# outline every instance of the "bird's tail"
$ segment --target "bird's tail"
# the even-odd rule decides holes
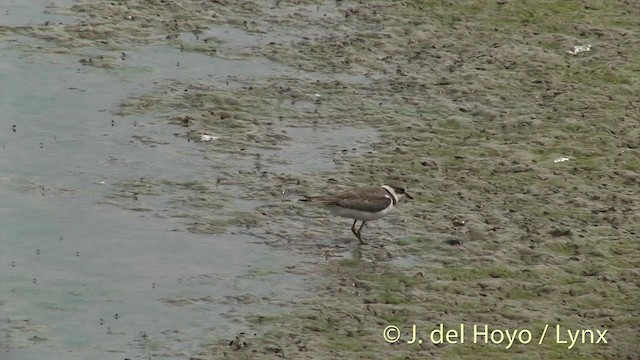
[[[336,202],[334,198],[325,196],[309,196],[303,195],[304,197],[303,199],[299,199],[299,201],[313,203],[313,204],[317,204],[330,205],[335,203]]]

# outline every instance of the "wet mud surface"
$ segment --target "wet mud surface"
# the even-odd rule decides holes
[[[132,177],[117,184],[118,190],[103,202],[136,211],[146,211],[129,197],[166,195],[164,216],[186,219],[178,230],[201,234],[237,234],[304,256],[308,261],[290,266],[288,272],[320,275],[307,299],[293,303],[284,315],[232,314],[246,329],[234,339],[215,339],[191,355],[193,359],[320,358],[371,358],[630,359],[639,353],[640,245],[640,89],[640,3],[632,1],[591,2],[441,1],[320,2],[306,1],[129,1],[105,3],[79,1],[70,6],[51,4],[49,11],[83,21],[3,26],[0,33],[21,47],[20,36],[41,40],[38,51],[76,56],[79,64],[107,72],[126,67],[127,62],[162,55],[146,50],[157,46],[179,54],[197,53],[210,57],[211,65],[199,63],[201,73],[195,78],[162,79],[113,110],[117,120],[135,116],[175,125],[175,141],[196,142],[210,167],[211,176],[183,180]],[[335,191],[357,183],[376,184],[391,180],[402,180],[417,200],[402,202],[399,209],[387,218],[368,224],[363,233],[369,244],[361,247],[349,231],[350,223],[296,202],[301,195]],[[571,350],[551,339],[505,348],[506,344],[408,344],[411,323],[430,331],[440,322],[449,327],[479,323],[507,330],[527,329],[538,336],[547,323],[569,329],[608,329],[608,344],[581,344]],[[401,341],[388,345],[381,333],[388,324],[401,327]],[[147,146],[164,146],[151,137],[134,139]],[[575,45],[593,45],[587,52],[570,53]],[[268,298],[240,300],[270,303]]]

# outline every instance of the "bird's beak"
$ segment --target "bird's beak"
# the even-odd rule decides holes
[[[405,196],[410,199],[413,200],[415,199],[412,197],[412,196],[405,192]]]

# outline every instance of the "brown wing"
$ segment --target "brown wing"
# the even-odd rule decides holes
[[[306,197],[300,200],[319,204],[339,206],[344,208],[375,212],[379,211],[387,207],[393,200],[386,196],[391,196],[382,187],[376,186],[368,186],[356,188],[334,195]]]
[[[393,200],[386,196],[390,195],[382,188],[378,186],[371,186],[369,187],[362,187],[346,191],[335,196],[333,204],[341,207],[366,211],[375,212],[379,211],[387,207]]]

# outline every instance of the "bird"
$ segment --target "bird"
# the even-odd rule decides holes
[[[349,218],[354,220],[351,230],[362,245],[367,244],[362,240],[361,233],[362,229],[367,222],[379,219],[385,216],[397,206],[400,198],[404,196],[412,200],[415,199],[407,193],[405,187],[398,184],[391,185],[371,186],[359,186],[334,195],[306,196],[299,201],[325,206],[334,215]],[[356,225],[358,221],[362,221],[360,226],[356,232]]]

